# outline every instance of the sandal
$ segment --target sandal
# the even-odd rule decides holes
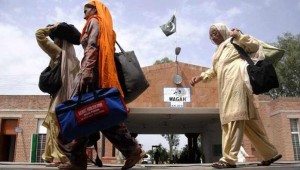
[[[122,170],[126,170],[132,168],[134,166],[135,166],[136,163],[146,155],[146,154],[145,152],[141,150],[139,153],[140,154],[130,156],[127,158],[124,165],[121,169]]]
[[[232,168],[236,168],[236,165],[232,165],[226,162],[222,161],[217,161],[219,162],[214,162],[212,165],[212,167],[219,169]]]
[[[46,167],[57,167],[62,163],[60,162],[50,162],[52,163],[48,163],[47,162]]]
[[[278,160],[282,158],[282,156],[283,155],[279,154],[277,155],[271,159],[266,161],[262,161],[262,162],[256,165],[260,166],[268,166]]]

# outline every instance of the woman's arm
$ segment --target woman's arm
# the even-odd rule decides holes
[[[98,20],[94,18],[92,19],[91,20],[89,26],[88,26],[86,31],[88,34],[88,42],[87,46],[84,50],[84,62],[83,62],[81,67],[81,71],[83,75],[83,81],[87,83],[92,83],[93,79],[93,70],[96,65],[100,50],[99,48],[99,44],[97,44],[99,33],[100,31],[98,21]]]
[[[206,71],[201,73],[200,76],[204,82],[205,82],[212,79],[216,76],[216,74],[213,68],[211,68],[207,70]]]
[[[209,80],[210,80],[216,76],[216,74],[213,68],[209,69],[207,71],[203,72],[198,76],[193,77],[190,82],[191,85],[193,86],[197,83],[201,81],[205,82]]]
[[[236,29],[232,29],[230,35],[231,33],[231,36],[235,38],[235,40],[247,53],[251,53],[256,52],[259,48],[259,41],[251,36],[250,35],[242,34],[241,33],[238,29],[234,28]]]
[[[44,52],[48,54],[51,58],[54,61],[60,57],[62,49],[47,38],[49,35],[52,28],[50,27],[45,27],[47,28],[42,28],[37,30],[36,33],[36,39],[38,44]]]

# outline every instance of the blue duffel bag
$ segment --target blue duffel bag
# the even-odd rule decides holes
[[[64,139],[69,141],[76,138],[87,136],[94,133],[99,131],[116,125],[126,120],[128,116],[126,105],[117,88],[105,88],[103,89],[95,90],[92,92],[84,93],[76,96],[56,106],[56,114],[59,126],[60,132]]]

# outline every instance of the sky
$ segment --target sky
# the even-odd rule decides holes
[[[295,35],[300,33],[300,0],[294,0],[222,0],[103,0],[102,2],[109,8],[112,15],[115,30],[119,44],[127,51],[134,50],[142,67],[153,65],[155,61],[167,57],[174,61],[176,56],[174,51],[176,47],[181,47],[181,52],[176,59],[180,62],[207,67],[211,67],[211,57],[216,47],[209,39],[208,32],[210,26],[214,23],[221,22],[227,24],[229,28],[238,28],[246,34],[250,34],[255,37],[269,43],[277,42],[277,37],[289,32]],[[82,0],[0,0],[0,91],[0,95],[43,95],[38,86],[38,79],[40,72],[49,64],[49,57],[38,47],[35,37],[35,31],[49,24],[60,22],[66,22],[74,25],[81,31],[85,22],[83,18],[83,5],[89,1]],[[161,25],[166,23],[175,12],[177,25],[176,32],[168,37],[164,35],[160,28]],[[81,46],[75,46],[76,52],[79,59],[83,58],[83,52]],[[160,139],[154,145],[165,142],[163,138],[155,136]],[[154,137],[146,135],[150,138]]]

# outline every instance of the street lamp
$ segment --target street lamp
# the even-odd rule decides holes
[[[182,78],[178,73],[178,64],[177,57],[179,54],[181,50],[181,48],[180,47],[176,47],[175,49],[176,61],[176,74],[173,78],[173,82],[177,85],[181,84],[182,82]]]

